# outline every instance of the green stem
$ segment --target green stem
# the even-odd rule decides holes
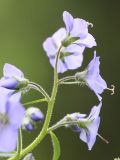
[[[72,81],[74,82],[62,82],[59,84],[69,84],[67,85],[76,84],[81,84],[81,83],[77,81]]]
[[[46,91],[42,88],[43,87],[38,84],[34,82],[30,82],[29,85],[29,87],[39,91],[47,100],[48,102],[50,99],[50,98]]]
[[[47,133],[49,133],[49,132],[57,129],[64,126],[65,127],[67,125],[71,126],[74,125],[79,125],[79,127],[83,128],[84,124],[88,122],[88,119],[86,119],[79,121],[76,120],[72,121],[74,120],[70,121],[66,121],[62,120],[57,123],[51,127],[48,128]]]
[[[41,98],[43,99],[39,99],[28,102],[27,102],[22,105],[29,105],[38,103],[42,102],[46,102],[47,101],[46,98]]]
[[[63,78],[59,80],[59,84],[63,83],[63,82],[71,80],[75,80],[75,76],[74,75],[72,76],[63,77]]]
[[[47,133],[47,129],[48,129],[52,114],[54,105],[57,92],[58,88],[58,81],[57,66],[58,60],[60,55],[60,51],[62,47],[61,45],[56,55],[56,61],[54,71],[54,81],[53,88],[52,92],[51,97],[48,102],[48,108],[45,121],[42,129],[40,133],[36,139],[27,147],[20,153],[20,157],[21,157],[30,152],[37,146],[46,135]],[[34,86],[34,83],[30,83],[33,84]]]

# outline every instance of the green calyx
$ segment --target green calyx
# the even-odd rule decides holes
[[[72,37],[68,36],[62,43],[62,46],[66,47],[73,43],[79,39],[81,38],[77,37]]]

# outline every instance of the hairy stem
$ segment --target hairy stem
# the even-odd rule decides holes
[[[23,150],[22,151],[20,154],[20,157],[22,157],[33,150],[43,139],[46,136],[49,125],[51,118],[51,117],[53,110],[54,105],[57,92],[58,88],[58,79],[57,68],[58,60],[60,55],[60,51],[62,47],[61,45],[56,55],[56,59],[54,71],[54,82],[52,91],[51,98],[49,98],[49,97],[44,90],[41,89],[41,87],[37,85],[32,82],[31,83],[32,86],[40,87],[39,90],[40,88],[40,92],[42,91],[42,94],[45,95],[46,98],[48,98],[48,108],[45,121],[42,129],[40,133],[36,139],[27,147]]]

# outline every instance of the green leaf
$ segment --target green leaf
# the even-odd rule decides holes
[[[50,132],[51,137],[53,145],[53,151],[54,151],[52,160],[59,160],[60,154],[60,144],[58,139],[54,133],[52,132]]]

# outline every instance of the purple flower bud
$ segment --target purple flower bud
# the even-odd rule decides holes
[[[29,117],[25,115],[25,116],[22,123],[22,129],[30,131],[33,131],[34,129],[34,125]]]
[[[30,130],[30,132],[34,130],[34,125],[31,123],[29,123],[25,125],[25,127],[29,132]]]
[[[23,160],[35,160],[32,153],[28,153],[30,154],[27,154]]]
[[[44,116],[40,109],[33,107],[29,107],[31,108],[28,108],[26,112],[26,116],[30,117],[33,121],[43,121],[44,117]]]
[[[37,111],[39,112],[33,113],[31,115],[31,119],[34,121],[43,121],[44,117],[43,113],[41,111]]]

